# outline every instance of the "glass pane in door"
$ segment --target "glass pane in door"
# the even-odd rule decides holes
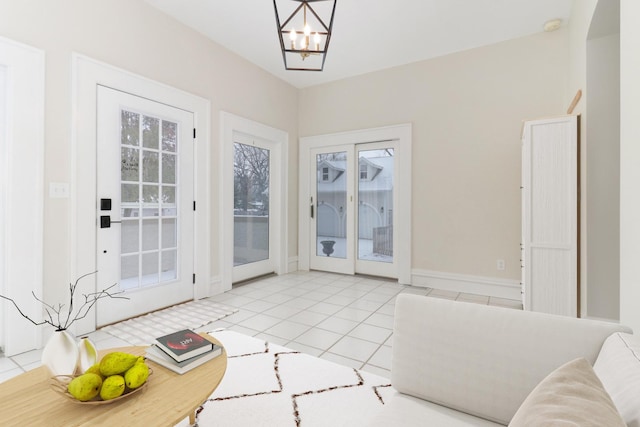
[[[317,169],[316,208],[317,213],[316,230],[316,240],[317,256],[323,256],[341,258],[347,258],[346,234],[347,214],[347,152],[334,152],[332,153],[323,153],[316,156]]]
[[[243,265],[269,259],[269,198],[270,154],[269,150],[240,143],[234,143],[234,266]]]
[[[120,289],[125,290],[152,286],[177,279],[178,234],[176,165],[178,155],[177,150],[176,123],[130,111],[121,110],[121,258]]]
[[[394,165],[394,149],[359,150],[358,159],[359,178],[358,183],[358,222],[357,233],[358,259],[363,260],[393,263],[393,187]]]

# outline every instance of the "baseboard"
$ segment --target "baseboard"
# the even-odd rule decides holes
[[[225,292],[222,288],[222,277],[220,276],[213,276],[215,277],[210,277],[208,287],[208,293],[209,294],[204,297],[213,296]]]
[[[296,256],[292,257],[291,256],[288,260],[287,269],[286,273],[290,273],[293,272],[298,271],[298,257]]]
[[[426,287],[445,290],[497,297],[515,300],[521,300],[521,286],[519,281],[513,280],[489,277],[458,274],[426,270],[412,269],[412,286]]]
[[[613,323],[620,324],[620,323],[619,319],[613,319],[600,317],[592,316],[585,316],[581,318],[592,320],[610,323]]]

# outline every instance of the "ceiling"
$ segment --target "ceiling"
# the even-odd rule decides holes
[[[273,0],[144,0],[150,4],[267,71],[296,87],[302,88],[473,48],[541,32],[546,21],[558,18],[563,19],[563,26],[567,24],[573,0],[337,0],[332,37],[323,72],[285,71],[277,32]]]

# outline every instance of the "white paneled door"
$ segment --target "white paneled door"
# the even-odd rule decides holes
[[[98,284],[115,285],[112,289],[129,300],[102,298],[97,305],[97,327],[192,299],[194,294],[194,174],[193,170],[194,118],[191,112],[98,85],[97,150],[97,248]]]
[[[525,122],[523,133],[522,170],[522,210],[523,257],[524,307],[529,310],[576,317],[578,313],[578,273],[579,269],[578,236],[579,209],[578,204],[578,120],[576,116],[563,117]]]

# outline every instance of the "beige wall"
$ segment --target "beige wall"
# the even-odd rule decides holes
[[[522,120],[559,114],[567,110],[566,89],[568,62],[568,31],[563,29],[553,33],[544,33],[301,90],[300,95],[300,136],[307,136],[411,122],[413,126],[412,268],[424,270],[516,280],[520,279],[521,202],[520,197],[520,135]],[[499,272],[496,267],[496,259],[506,260],[506,269]]]
[[[587,156],[586,173],[587,245],[587,277],[582,289],[586,289],[587,297],[586,315],[590,317],[619,320],[620,238],[620,51],[619,32],[612,35],[590,39],[587,43],[587,90],[589,94],[589,102],[587,106],[588,121],[586,127],[588,139],[585,149]]]
[[[71,161],[71,54],[76,52],[200,96],[211,102],[211,260],[211,274],[214,278],[220,274],[219,257],[220,245],[218,209],[219,205],[219,111],[224,110],[288,132],[291,143],[290,158],[297,159],[297,144],[298,102],[296,89],[175,21],[140,0],[2,0],[0,4],[0,35],[45,50],[46,72],[45,187],[48,195],[48,182],[70,182],[72,166]],[[50,199],[45,194],[45,248],[44,252],[45,299],[62,302],[70,276],[70,238],[69,233],[70,199]],[[297,254],[297,175],[294,167],[290,173],[289,216],[290,256]]]

